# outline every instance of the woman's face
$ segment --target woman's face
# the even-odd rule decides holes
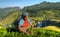
[[[28,14],[25,18],[25,20],[28,19]]]

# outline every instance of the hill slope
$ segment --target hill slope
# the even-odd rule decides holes
[[[22,10],[18,7],[8,7],[6,8],[0,8],[0,19],[5,17],[7,15],[13,12],[13,11]]]
[[[8,25],[12,23],[14,22],[12,21],[14,21],[19,17],[21,12],[19,11],[14,11],[14,12],[6,17],[2,20],[0,21],[0,25],[4,25],[2,26]]]
[[[39,4],[34,5],[25,7],[22,9],[24,13],[25,11],[29,12],[30,16],[35,17],[39,17],[50,18],[56,19],[60,19],[60,2],[52,3],[54,2],[45,2],[45,1]],[[52,16],[53,17],[51,17],[51,16]]]

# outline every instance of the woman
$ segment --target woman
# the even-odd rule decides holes
[[[29,18],[28,17],[28,13],[23,13],[19,22],[18,28],[20,32],[22,32],[28,35],[29,33],[27,30],[29,24],[31,27],[31,31],[30,32],[32,35],[33,27],[31,23]]]

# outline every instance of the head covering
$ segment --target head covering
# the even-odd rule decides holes
[[[26,13],[23,13],[22,16],[23,18],[23,16],[27,16],[28,15],[27,11]]]

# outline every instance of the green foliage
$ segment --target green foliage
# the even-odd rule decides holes
[[[15,32],[8,32],[3,30],[7,30],[5,29],[1,29],[0,33],[0,37],[60,37],[60,32],[58,32],[50,30],[43,29],[39,28],[35,28],[33,31],[33,35],[27,35],[23,33]],[[4,31],[4,32],[3,33],[3,31]],[[4,34],[4,35],[3,36],[3,34]]]
[[[0,37],[4,37],[6,34],[7,30],[4,28],[0,28]]]

